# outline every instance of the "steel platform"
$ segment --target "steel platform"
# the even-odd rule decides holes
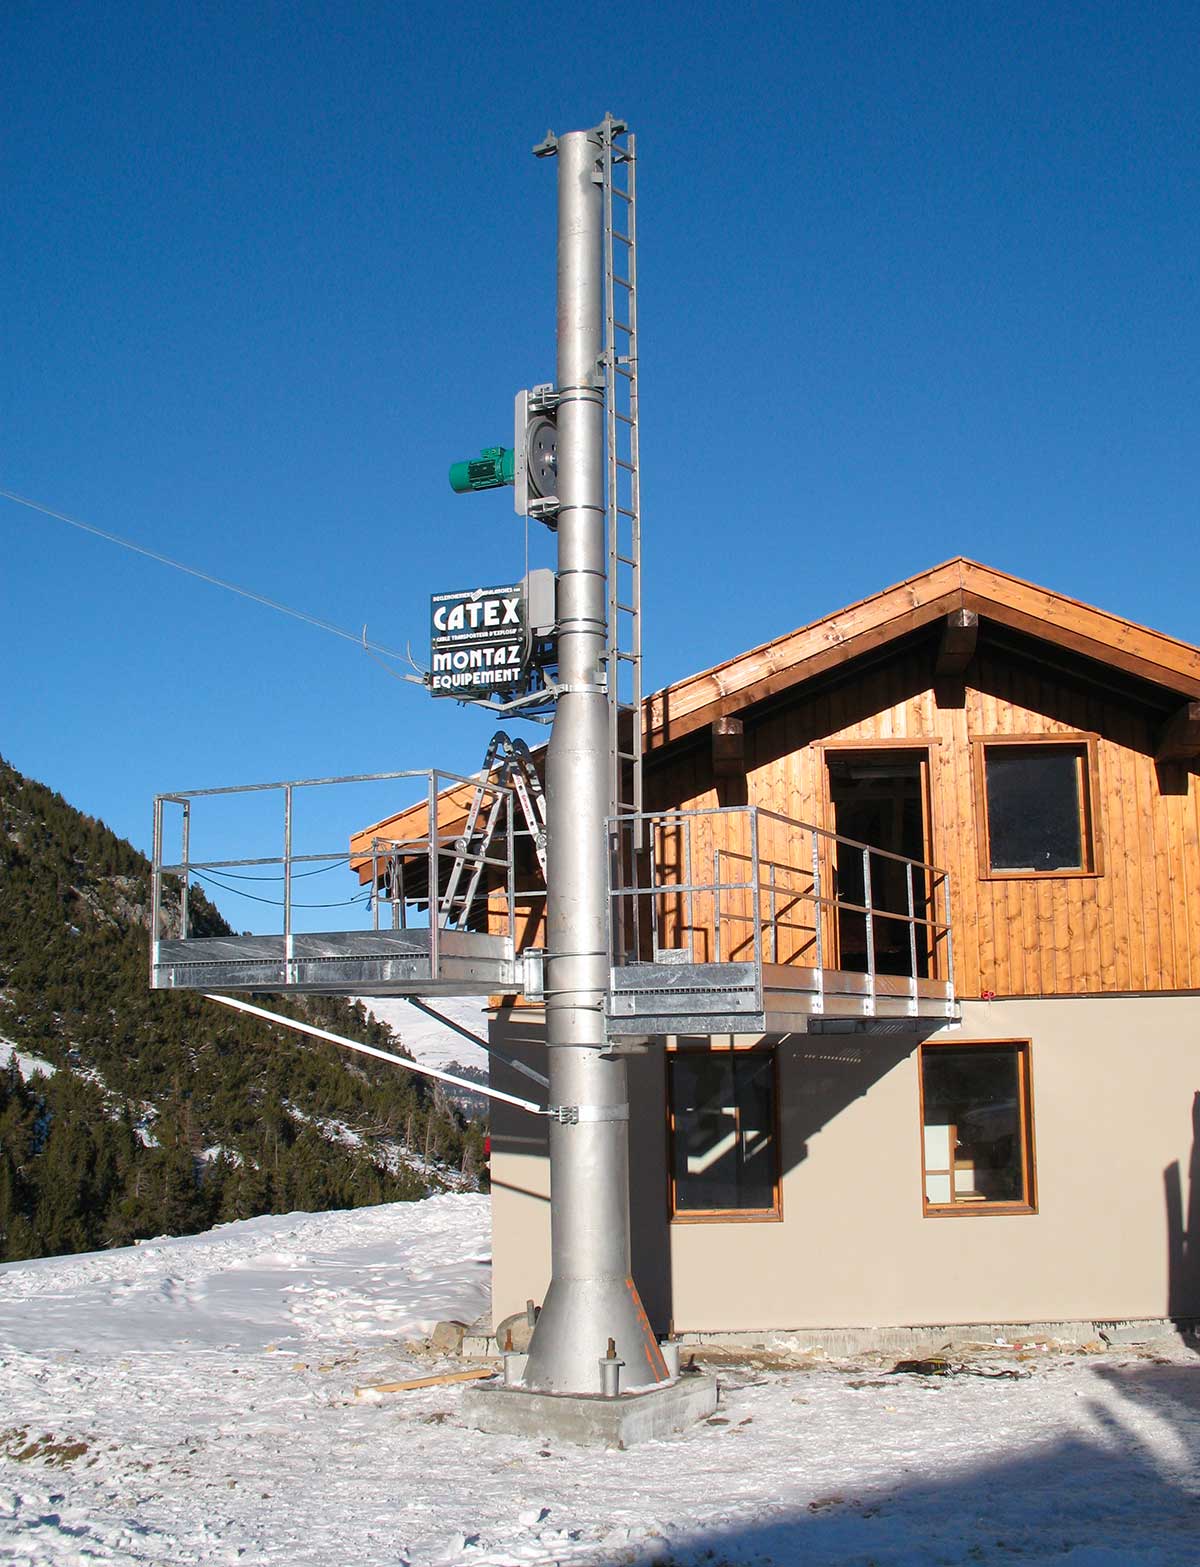
[[[837,1017],[864,1020],[910,1019],[949,1022],[959,1020],[960,1010],[951,984],[935,980],[776,964],[672,962],[629,964],[612,969],[606,1030],[612,1038],[627,1035],[660,1036],[683,1034],[804,1032],[812,1018]]]
[[[482,995],[523,989],[525,961],[514,956],[512,939],[470,931],[411,929],[281,935],[253,935],[159,940],[152,956],[151,984],[153,989],[388,996],[421,995]]]

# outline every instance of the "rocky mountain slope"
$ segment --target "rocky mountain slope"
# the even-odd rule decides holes
[[[348,1058],[334,1047],[304,1040],[257,1020],[221,1011],[198,995],[155,993],[147,988],[149,864],[129,843],[0,759],[0,1261],[122,1244],[150,1235],[190,1233],[222,1220],[290,1210],[356,1206],[476,1186],[485,1128],[425,1081],[394,1067]],[[391,1030],[348,1001],[308,996],[266,1004],[385,1048],[400,1048]],[[201,934],[228,930],[212,903],[193,892],[194,928]]]

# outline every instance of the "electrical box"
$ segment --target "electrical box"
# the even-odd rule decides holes
[[[525,578],[526,616],[529,633],[534,640],[553,636],[557,620],[556,599],[556,573],[548,568],[537,568],[529,572]]]

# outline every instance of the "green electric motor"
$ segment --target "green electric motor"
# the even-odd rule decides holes
[[[451,487],[456,493],[468,493],[514,484],[515,455],[513,450],[501,447],[485,448],[478,458],[454,463],[449,468],[449,479]]]

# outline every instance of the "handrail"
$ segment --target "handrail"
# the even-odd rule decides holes
[[[282,874],[265,880],[282,883],[281,924],[289,981],[294,953],[294,915],[303,905],[295,900],[294,873],[297,867],[320,862],[332,868],[342,863],[371,875],[368,896],[373,928],[378,931],[380,907],[390,908],[392,928],[410,929],[409,909],[428,910],[431,980],[440,978],[441,932],[448,930],[469,930],[477,906],[486,907],[490,889],[502,892],[507,938],[512,949],[516,938],[515,842],[520,835],[513,822],[514,790],[510,785],[433,768],[403,770],[165,792],[155,796],[151,890],[152,966],[159,962],[166,875],[180,879],[177,911],[179,939],[191,940],[190,892],[193,876],[258,866],[279,866]],[[427,808],[425,832],[406,838],[377,837],[361,849],[343,847],[326,854],[296,843],[294,791],[329,786],[389,783],[407,779],[421,780]],[[195,801],[224,796],[256,795],[272,792],[282,795],[282,853],[198,860],[191,858]],[[485,852],[438,822],[448,785],[484,789],[504,812],[500,830]],[[447,860],[454,859],[475,871],[469,892],[442,908],[439,890]],[[164,848],[164,811],[169,806],[180,809],[180,859],[167,860]],[[425,860],[426,887],[406,886],[403,868],[389,864],[406,858]],[[255,897],[239,888],[222,888],[232,894]]]
[[[610,958],[614,968],[647,962],[640,936],[648,929],[651,940],[650,962],[658,962],[663,929],[680,941],[670,961],[678,962],[681,948],[696,963],[695,940],[708,930],[715,962],[722,962],[725,950],[749,951],[759,974],[768,951],[774,963],[804,963],[823,973],[827,918],[852,915],[864,946],[858,953],[874,994],[882,953],[894,960],[907,947],[907,970],[914,984],[923,967],[953,985],[949,874],[943,868],[756,805],[731,805],[637,813],[610,819]],[[825,889],[822,845],[849,851],[853,861],[862,856],[862,893],[853,898]],[[903,868],[902,884],[890,896],[878,885],[878,859]],[[908,930],[901,949],[893,937],[881,948],[880,933],[898,928]],[[718,832],[706,825],[721,817],[732,823]],[[781,849],[778,840],[781,827],[791,841]],[[639,842],[647,847],[641,856],[633,851]],[[810,919],[803,918],[803,905],[812,910]],[[918,945],[917,929],[926,933]]]
[[[479,779],[438,769],[412,769],[364,774],[276,781],[245,785],[225,786],[167,792],[156,795],[155,800],[181,804],[185,800],[222,795],[260,792],[272,790],[389,781],[406,778],[427,779],[430,775],[474,788]],[[507,785],[488,785],[507,792]]]
[[[685,809],[681,808],[668,811],[639,813],[636,819],[645,822],[653,821],[686,820],[699,816],[744,815],[755,813],[760,817],[777,821],[790,828],[799,828],[806,832],[856,848],[869,850],[873,855],[912,864],[942,876],[949,875],[948,871],[931,863],[917,860],[850,838],[818,825],[802,822],[761,806],[735,805]],[[610,830],[616,825],[635,819],[627,815],[608,819]]]

